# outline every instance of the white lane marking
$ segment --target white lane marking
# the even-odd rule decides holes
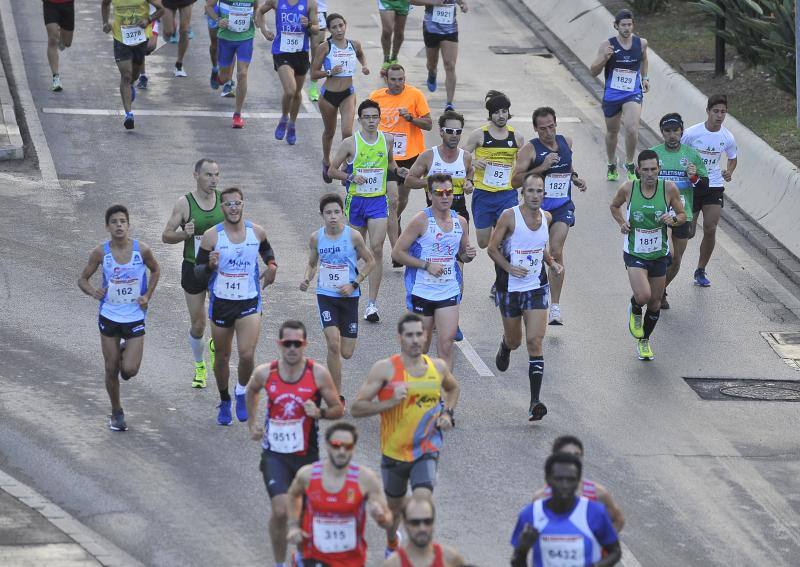
[[[624,567],[642,567],[641,563],[639,562],[627,546],[620,539],[620,544],[622,552],[622,556],[621,565]]]
[[[228,111],[182,110],[135,109],[134,114],[140,116],[153,116],[187,118],[197,117],[220,118],[228,118],[233,114]],[[57,107],[44,107],[41,112],[50,114],[105,116],[124,116],[124,110],[111,109],[67,108]],[[242,117],[258,119],[278,119],[283,115],[279,112],[244,112]],[[298,113],[298,119],[321,119],[321,115],[317,113]]]
[[[483,361],[477,353],[469,341],[465,338],[464,340],[454,343],[462,352],[465,357],[470,363],[478,374],[479,376],[486,377],[495,377],[493,373]]]

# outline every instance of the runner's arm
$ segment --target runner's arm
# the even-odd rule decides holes
[[[512,267],[510,263],[504,256],[501,250],[501,244],[506,237],[509,230],[509,219],[513,217],[514,213],[512,209],[507,209],[501,215],[491,235],[489,243],[487,247],[487,253],[494,263],[507,272],[510,272]]]
[[[391,363],[388,359],[384,359],[375,363],[372,367],[365,382],[357,394],[350,410],[352,417],[367,417],[379,414],[400,404],[404,397],[395,396],[383,401],[373,401],[379,392],[386,384],[390,380],[393,370]]]
[[[515,164],[510,183],[512,187],[521,187],[528,174],[533,173],[541,174],[549,168],[543,163],[536,167],[529,169],[527,168],[533,161],[535,152],[533,144],[527,141],[520,149],[517,154]]]
[[[630,226],[623,213],[622,208],[629,200],[631,193],[632,183],[627,180],[619,189],[610,204],[610,210],[612,216],[619,226],[624,235],[630,231]]]
[[[448,545],[443,544],[441,545],[445,561],[445,565],[448,567],[464,567],[466,563],[462,555],[454,548]]]
[[[263,364],[256,367],[246,386],[246,404],[248,415],[247,425],[253,440],[257,440],[261,439],[264,433],[264,429],[258,417],[258,405],[260,394],[264,387],[269,373],[269,364]]]
[[[422,235],[427,218],[424,213],[420,212],[415,215],[399,236],[391,253],[392,260],[403,265],[424,270],[428,269],[429,263],[421,259],[411,256],[408,251],[418,237]]]
[[[319,33],[318,13],[317,2],[316,0],[307,0],[308,14],[308,24],[306,29],[308,34],[315,34]]]
[[[607,39],[600,46],[597,53],[597,56],[590,66],[590,72],[593,76],[597,76],[604,68],[607,62],[613,55],[614,51],[612,46]]]
[[[99,246],[91,251],[88,261],[79,278],[77,284],[80,289],[87,295],[94,297],[95,299],[102,300],[105,295],[105,289],[95,288],[89,280],[97,270],[103,259],[102,248],[103,247]]]
[[[667,212],[662,217],[662,221],[669,226],[678,226],[686,222],[687,217],[683,203],[680,198],[680,194],[675,183],[671,181],[667,181],[665,184],[665,192],[668,204],[676,213],[674,217]]]
[[[146,306],[153,294],[160,278],[160,266],[156,259],[150,247],[140,242],[140,249],[144,263],[150,272],[148,280],[148,284],[146,292],[142,297],[144,301],[143,309],[147,307]]]
[[[427,150],[422,153],[412,166],[405,180],[404,186],[413,189],[425,189],[427,185],[425,178],[430,167],[429,161],[432,156],[432,150]]]
[[[474,170],[472,154],[468,152],[465,152],[464,157],[464,161],[466,169],[466,175],[464,185],[464,194],[472,194],[474,187],[474,178],[475,172]]]
[[[534,493],[532,497],[532,501],[534,501],[542,499],[546,497],[546,490],[547,486],[545,484],[545,486],[539,489],[535,492]]]
[[[381,481],[372,469],[362,468],[359,477],[362,493],[366,494],[367,504],[367,508],[374,521],[382,528],[387,528],[391,525],[393,517],[392,513],[389,508],[382,487]]]
[[[288,490],[287,523],[289,529],[295,528],[299,528],[303,505],[303,499],[306,489],[308,488],[310,476],[313,465],[304,465],[295,476]]]
[[[211,255],[217,242],[217,231],[213,229],[209,229],[203,235],[199,249],[195,259],[194,274],[198,281],[203,283],[207,283],[211,274],[217,267],[212,265]]]
[[[311,68],[311,79],[314,80],[324,79],[328,77],[328,71],[322,69],[324,60],[327,55],[330,46],[327,41],[323,41],[317,48],[315,51]]]
[[[306,291],[317,270],[319,259],[317,244],[318,241],[317,236],[317,232],[313,232],[311,236],[309,244],[309,257],[307,265],[304,272],[304,277],[300,285],[301,291]]]
[[[369,74],[369,69],[367,66],[367,61],[360,42],[355,40],[351,40],[354,48],[356,52],[356,57],[362,67],[362,74],[367,75]]]
[[[355,140],[354,135],[342,141],[331,162],[328,170],[328,174],[331,178],[343,181],[348,180],[349,176],[348,174],[340,169],[347,159],[355,153]],[[391,144],[390,146],[387,140],[387,144],[391,149]]]
[[[469,223],[463,216],[459,215],[458,218],[461,224],[463,231],[458,254],[457,255],[457,259],[464,263],[469,263],[477,256],[477,250],[470,244],[469,237]]]
[[[160,0],[148,0],[150,5],[151,5],[155,8],[155,12],[154,12],[148,16],[148,23],[151,23],[157,20],[162,16],[164,12],[164,8]]]
[[[738,158],[728,158],[727,165],[726,169],[722,171],[723,175],[726,181],[730,181],[733,173],[737,166],[738,162]]]
[[[433,126],[433,122],[430,113],[424,115],[417,118],[412,117],[408,122],[422,130],[431,131]]]
[[[617,541],[609,545],[603,546],[603,550],[606,552],[606,556],[598,562],[594,564],[594,567],[611,567],[617,564],[620,560],[622,556],[621,547],[619,541]]]
[[[467,152],[474,155],[475,149],[480,146],[480,144],[483,138],[483,132],[480,128],[472,131],[466,141],[461,147]]]
[[[614,527],[617,533],[621,532],[625,524],[625,521],[623,513],[621,509],[616,503],[606,488],[599,484],[595,484],[598,500],[604,504]]]
[[[446,362],[440,359],[436,359],[435,363],[438,367],[443,376],[442,383],[444,406],[444,412],[451,412],[455,410],[460,396],[460,386],[457,380],[453,374],[449,369]]]
[[[650,82],[648,75],[649,64],[648,59],[648,49],[647,51],[648,44],[646,39],[641,38],[641,47],[642,53],[641,58],[640,71],[642,87],[642,92],[645,93],[649,92]]]
[[[334,420],[342,417],[344,413],[344,408],[341,403],[337,389],[327,368],[315,362],[314,367],[314,378],[323,400],[325,401],[327,407],[323,408],[318,408],[319,413],[314,419],[321,419]]]
[[[111,0],[102,0],[101,7],[101,17],[102,25],[104,33],[107,33],[111,31],[111,26],[109,22],[110,12]]]
[[[369,274],[374,268],[377,265],[375,259],[360,233],[355,230],[351,230],[352,239],[351,240],[357,255],[357,259],[362,260],[364,263],[355,280],[360,286],[364,282]]]
[[[182,196],[176,203],[162,233],[162,242],[169,244],[177,244],[194,237],[194,231],[187,232],[185,228],[186,223],[193,220],[188,218],[190,210],[189,204],[185,196]]]
[[[402,567],[402,564],[399,558],[399,553],[393,553],[390,557],[383,562],[382,567]]]

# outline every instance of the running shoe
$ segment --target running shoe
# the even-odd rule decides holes
[[[560,309],[559,305],[555,303],[551,305],[549,314],[548,325],[563,325],[562,317],[561,316]]]
[[[221,401],[219,405],[217,406],[219,410],[218,413],[217,420],[217,424],[226,426],[231,424],[232,420],[231,407],[231,400],[227,400],[225,401]]]
[[[607,181],[615,181],[619,180],[619,173],[616,164],[607,164]]]
[[[201,389],[206,387],[207,370],[204,362],[195,362],[195,374],[194,378],[192,382],[192,387],[195,388]]]
[[[542,419],[547,413],[547,408],[542,402],[538,401],[531,401],[528,413],[528,421],[538,421]]]
[[[248,418],[248,414],[246,404],[246,393],[240,394],[235,394],[236,402],[235,410],[237,419],[241,422],[245,422]]]
[[[177,31],[173,35],[168,38],[169,43],[174,44],[178,43],[179,39]]]
[[[133,103],[136,99],[137,93],[136,89],[134,85],[131,85],[131,102]]]
[[[319,89],[316,81],[312,81],[309,86],[309,99],[312,101],[318,101],[320,97]]]
[[[232,124],[232,128],[237,129],[241,129],[245,127],[245,122],[241,116],[240,114],[235,114],[233,115]]]
[[[275,138],[278,140],[283,140],[285,136],[288,123],[288,117],[282,116],[279,121],[278,125],[275,130]]]
[[[491,288],[490,289],[490,293],[489,295],[490,299],[495,300],[496,298],[496,284],[493,284]]]
[[[389,60],[389,65],[399,64],[397,63],[399,62],[397,58],[395,58]]]
[[[130,113],[126,113],[126,115],[125,119],[123,123],[125,129],[130,130],[134,129],[135,126],[134,121],[134,116],[132,112],[128,112]]]
[[[649,340],[645,338],[640,338],[637,343],[638,358],[641,360],[651,360],[654,358],[654,354],[649,344]]]
[[[215,345],[213,339],[214,338],[210,338],[208,343],[209,355],[209,364],[213,371],[213,369],[215,362]]]
[[[390,557],[397,549],[400,545],[402,541],[402,535],[400,531],[397,531],[394,540],[388,540],[387,538],[387,543],[385,551],[385,558]]]
[[[193,29],[190,27],[188,31],[188,37],[190,40],[194,39],[195,35]]]
[[[626,167],[627,177],[629,181],[634,181],[638,178],[637,177],[635,166],[633,163],[628,163],[624,166]]]
[[[505,343],[502,339],[500,345],[496,354],[495,361],[496,366],[499,371],[504,372],[509,368],[511,350],[506,347]]]
[[[60,77],[60,75],[56,74],[55,73],[52,77],[52,85],[51,90],[54,92],[61,92],[63,89]]]
[[[220,97],[235,97],[235,92],[232,81],[227,81],[223,86],[222,91]]]
[[[297,138],[296,133],[295,124],[290,122],[287,126],[286,136],[286,140],[289,145],[295,145]]]
[[[123,338],[122,338],[119,343],[119,347],[120,357],[123,354],[127,346],[127,340]]]
[[[124,415],[124,412],[121,410],[117,412],[112,411],[112,413],[109,417],[108,425],[110,430],[115,431],[127,431],[127,426]]]
[[[694,273],[694,285],[702,287],[709,287],[711,284],[710,280],[707,278],[706,274],[705,269],[701,268],[697,268]]]
[[[348,413],[347,412],[347,406],[345,397],[343,395],[339,395],[339,399],[344,411],[344,414]]]
[[[633,312],[633,307],[629,302],[628,309],[629,327],[629,331],[634,338],[639,339],[643,339],[644,333],[642,323],[642,315]]]
[[[454,105],[450,102],[448,102],[445,106],[444,110],[445,112],[450,111],[455,111],[455,109]]]
[[[427,87],[430,92],[435,92],[437,89],[437,74],[429,72],[426,83]]]
[[[383,60],[385,61],[382,64],[382,68],[381,66],[382,71],[386,71],[391,64],[392,64],[391,61],[387,60]]]
[[[370,301],[367,305],[364,317],[364,321],[365,320],[369,322],[376,323],[380,321],[380,317],[379,316],[377,307],[374,302]]]
[[[464,340],[464,335],[459,326],[454,337],[454,341],[456,342],[460,342]]]
[[[670,309],[670,305],[667,299],[667,292],[665,288],[661,301],[661,309],[663,310],[667,309],[666,310]]]
[[[188,73],[183,69],[182,65],[179,67],[176,65],[174,69],[174,77],[178,78],[181,77],[188,77]]]
[[[67,48],[66,44],[62,41],[64,40],[59,40],[58,49],[60,51],[65,51]]]
[[[327,184],[331,184],[333,179],[328,175],[328,171],[330,166],[323,161],[322,164],[322,175],[323,181]]]
[[[220,86],[219,79],[219,74],[218,70],[212,68],[210,79],[210,87],[214,90],[218,90]]]
[[[148,88],[149,80],[148,76],[144,74],[141,74],[138,79],[137,83],[136,88],[145,90]]]

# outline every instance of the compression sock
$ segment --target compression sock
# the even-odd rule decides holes
[[[531,396],[531,401],[539,401],[539,397],[543,378],[543,371],[544,363],[543,356],[529,356],[529,367],[528,371],[529,377]]]
[[[645,313],[643,325],[644,338],[648,339],[653,331],[658,321],[660,314],[660,310],[653,312],[648,309]]]
[[[190,330],[189,337],[189,341],[195,362],[200,363],[204,362],[204,355],[205,343],[202,336],[200,338],[196,338],[192,336]]]

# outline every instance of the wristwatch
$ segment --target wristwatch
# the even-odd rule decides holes
[[[354,280],[350,282],[351,286],[355,289],[359,289],[360,285],[358,281]]]

